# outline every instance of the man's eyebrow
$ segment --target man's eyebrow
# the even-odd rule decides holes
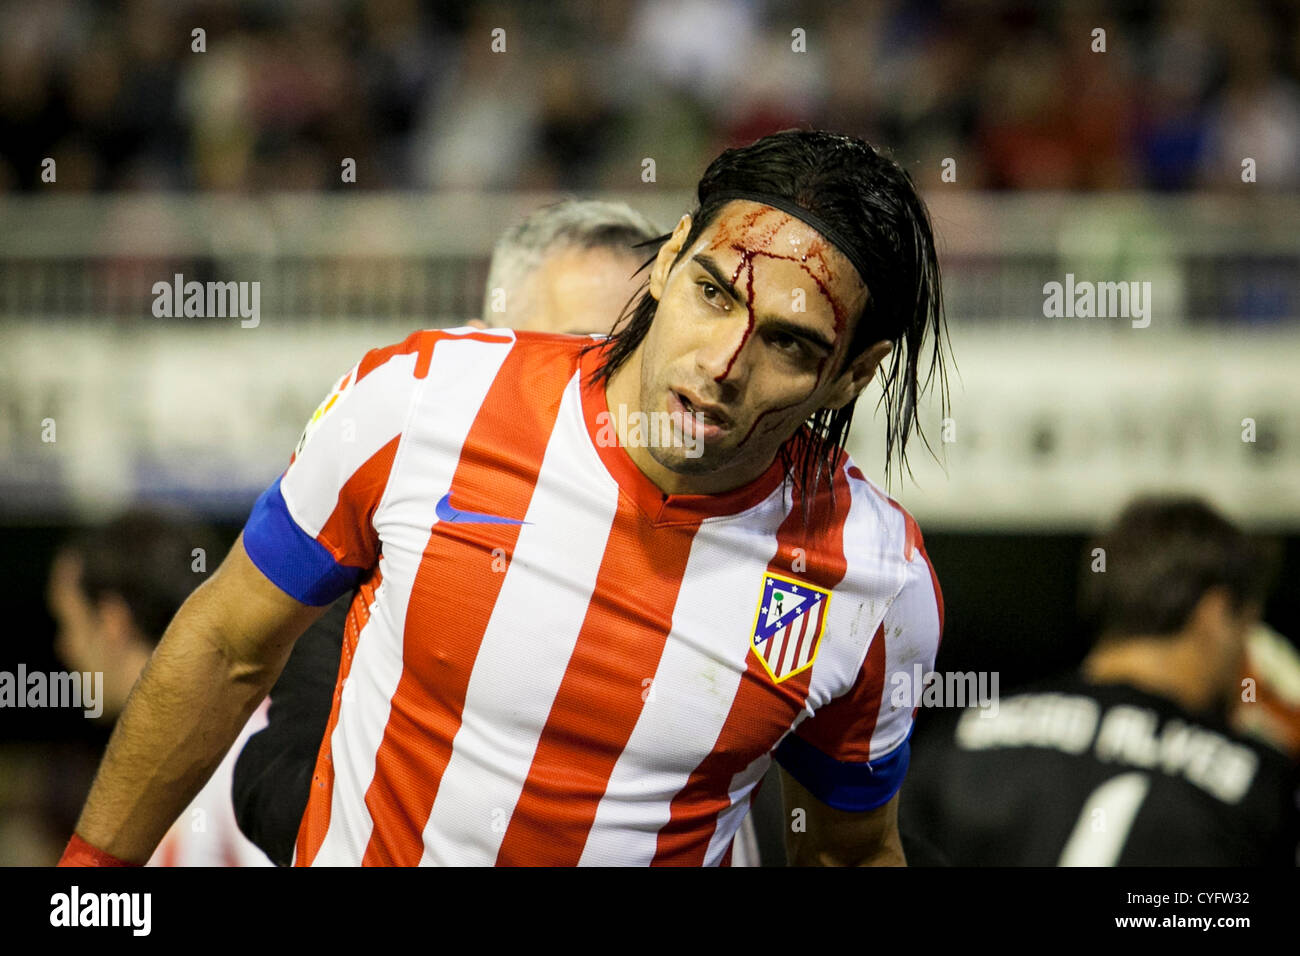
[[[795,336],[803,338],[829,352],[834,351],[834,343],[819,332],[784,318],[776,316],[766,316],[764,323],[767,327]],[[691,259],[711,275],[716,285],[724,291],[735,301],[743,301],[741,297],[730,281],[725,278],[712,257],[702,253],[695,256]]]
[[[734,300],[739,301],[744,301],[730,280],[725,278],[714,259],[706,254],[701,253],[694,256],[692,261],[696,263],[712,276],[716,284]]]

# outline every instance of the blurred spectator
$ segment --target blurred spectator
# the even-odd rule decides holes
[[[341,188],[340,162],[357,159],[359,189],[617,189],[636,185],[642,158],[656,158],[658,184],[681,186],[719,148],[793,125],[831,127],[890,143],[901,160],[929,179],[943,157],[958,158],[963,186],[1028,189],[1227,188],[1239,182],[1241,158],[1255,158],[1261,188],[1294,188],[1300,180],[1300,9],[1293,4],[1245,2],[1225,18],[1210,0],[1167,0],[1154,10],[1117,0],[1031,6],[1017,0],[940,0],[934,3],[818,0],[790,5],[732,0],[564,0],[544,5],[474,0],[452,7],[435,7],[410,0],[169,4],[139,0],[115,9],[83,0],[13,3],[0,10],[0,188],[38,189],[41,159],[58,160],[60,190],[211,188],[244,191]],[[206,52],[193,52],[191,30],[205,29]],[[1105,29],[1105,51],[1094,50],[1094,29]]]
[[[223,551],[210,529],[187,519],[144,509],[134,509],[71,540],[59,551],[51,569],[47,600],[57,624],[56,651],[71,670],[103,675],[102,721],[112,722],[120,713],[131,690],[179,606],[205,578],[209,561],[215,567]],[[218,767],[206,786],[179,818],[156,851],[149,865],[269,865],[264,855],[241,835],[235,823],[230,791],[235,751]],[[264,707],[249,721],[235,747],[266,723]]]
[[[426,103],[415,140],[418,184],[436,189],[497,189],[509,187],[519,180],[539,129],[540,95],[538,80],[545,59],[525,39],[528,34],[511,16],[492,17],[495,10],[479,11],[458,39],[448,83]],[[504,49],[494,52],[493,43],[504,44]],[[494,39],[493,30],[503,31]]]
[[[1204,154],[1205,144],[1204,104],[1213,82],[1217,65],[1205,14],[1205,5],[1197,0],[1167,0],[1146,57],[1147,84],[1145,96],[1140,104],[1133,135],[1141,181],[1150,188],[1161,190],[1185,189],[1193,185]]]
[[[1225,82],[1209,104],[1206,133],[1207,145],[1201,174],[1204,184],[1241,181],[1243,159],[1255,160],[1257,181],[1263,185],[1293,189],[1300,183],[1300,97],[1294,79],[1280,74],[1277,63],[1277,33],[1267,14],[1252,2],[1234,8],[1233,16],[1222,20],[1223,44],[1226,56]]]

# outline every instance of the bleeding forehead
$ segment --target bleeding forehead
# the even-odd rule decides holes
[[[727,272],[734,283],[743,283],[745,270],[753,267],[756,281],[764,268],[788,274],[798,282],[802,273],[833,308],[838,325],[847,316],[854,314],[866,294],[866,289],[855,268],[841,251],[800,218],[775,208],[739,199],[725,206],[715,221],[702,235],[691,255],[707,253]]]

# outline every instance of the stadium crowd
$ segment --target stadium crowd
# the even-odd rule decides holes
[[[941,158],[954,158],[964,187],[998,189],[1190,189],[1238,182],[1243,155],[1256,159],[1260,186],[1287,189],[1300,183],[1300,53],[1296,5],[1255,0],[1231,5],[1231,16],[1211,0],[1170,0],[1148,5],[1106,0],[1034,5],[1008,0],[939,0],[925,5],[856,0],[788,5],[748,0],[570,0],[530,6],[482,1],[430,6],[406,0],[367,3],[312,0],[136,0],[121,7],[87,0],[0,7],[0,190],[36,190],[44,156],[58,160],[58,188],[73,190],[315,190],[341,188],[340,161],[357,160],[356,188],[597,190],[637,187],[646,156],[655,159],[655,182],[682,188],[717,150],[794,124],[841,129],[891,146],[924,186],[939,179]],[[191,33],[204,30],[201,54]]]

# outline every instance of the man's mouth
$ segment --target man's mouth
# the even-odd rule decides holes
[[[729,416],[718,406],[706,403],[690,393],[679,390],[670,389],[669,412],[681,415],[683,431],[704,440],[719,438],[732,425]]]

